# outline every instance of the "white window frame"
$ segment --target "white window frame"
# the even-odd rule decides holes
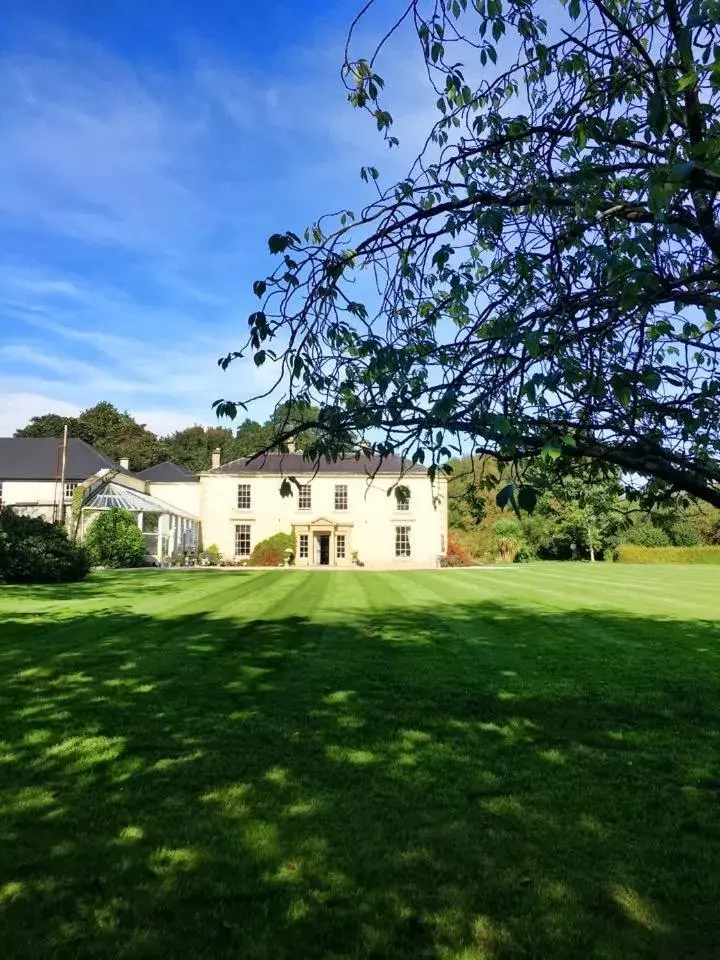
[[[78,482],[66,481],[64,485],[64,489],[63,493],[65,502],[72,500],[73,495],[78,486]]]
[[[343,512],[348,510],[348,503],[349,499],[348,494],[348,484],[335,484],[334,491],[334,511],[343,511]]]
[[[395,557],[398,559],[405,559],[410,558],[412,554],[411,547],[411,526],[395,526]]]
[[[235,524],[235,537],[234,554],[236,558],[245,558],[249,557],[252,551],[252,537],[250,524]],[[247,552],[240,552],[242,548],[241,543],[246,539],[247,541]]]
[[[346,547],[347,549],[346,535],[344,534],[336,534],[336,559],[346,559]]]
[[[308,533],[302,533],[298,535],[298,559],[309,559],[309,549],[310,537]]]
[[[400,512],[410,512],[412,496],[408,487],[403,488],[407,495],[401,496],[400,489],[396,490],[396,509]]]
[[[238,510],[251,510],[252,496],[251,484],[247,483],[237,483],[237,495],[236,506]]]
[[[311,484],[300,485],[298,493],[298,510],[312,510],[312,497]]]

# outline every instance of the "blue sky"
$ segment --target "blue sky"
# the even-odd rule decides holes
[[[242,344],[248,313],[257,305],[250,284],[272,267],[265,242],[271,232],[302,228],[316,216],[343,204],[354,208],[372,195],[358,177],[360,165],[374,162],[389,179],[401,176],[433,119],[433,100],[424,95],[421,60],[410,36],[399,36],[382,64],[402,149],[389,155],[369,117],[347,106],[339,74],[346,29],[358,7],[358,0],[247,3],[242,0],[102,0],[5,0],[0,28],[0,244],[0,435],[8,435],[35,414],[51,411],[70,414],[106,398],[161,432],[213,420],[211,402],[221,396],[239,398],[262,385],[267,373],[248,363],[220,372],[215,359]],[[357,53],[368,50],[372,24],[360,38]],[[395,0],[383,0],[383,17],[389,19]],[[259,419],[268,413],[268,405],[250,411]]]

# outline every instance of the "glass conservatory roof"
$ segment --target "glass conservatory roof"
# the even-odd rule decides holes
[[[110,481],[103,484],[90,494],[89,498],[83,505],[83,509],[104,510],[116,507],[137,513],[142,512],[147,513],[170,514],[188,519],[197,520],[194,516],[178,508],[149,495],[134,490],[117,483]]]

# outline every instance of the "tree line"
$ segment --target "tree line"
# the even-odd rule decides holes
[[[276,436],[291,429],[295,422],[311,423],[319,417],[317,408],[282,403],[267,421],[260,422],[247,418],[236,428],[218,426],[208,427],[195,424],[163,436],[157,435],[126,411],[121,411],[108,401],[101,401],[72,418],[50,412],[31,418],[27,425],[15,432],[15,437],[37,437],[60,438],[67,424],[69,436],[84,440],[98,450],[116,460],[127,456],[132,471],[139,471],[169,460],[194,472],[210,469],[213,450],[220,448],[223,462],[252,456],[260,451],[277,448]],[[312,442],[312,428],[307,428],[295,438],[299,447]],[[348,434],[346,446],[352,442]]]
[[[626,544],[648,547],[720,545],[720,510],[693,498],[667,497],[650,507],[640,489],[633,487],[617,468],[610,465],[601,466],[590,460],[577,461],[570,470],[564,459],[548,457],[537,458],[528,468],[525,479],[538,493],[531,513],[521,509],[515,511],[498,503],[497,488],[512,482],[511,473],[507,466],[489,457],[461,458],[451,461],[452,472],[449,484],[449,526],[453,552],[465,562],[520,559],[587,560],[611,559],[617,547]]]

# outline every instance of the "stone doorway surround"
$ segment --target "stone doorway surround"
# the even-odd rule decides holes
[[[296,544],[295,559],[296,566],[318,566],[316,559],[316,536],[329,535],[329,566],[352,566],[352,532],[353,524],[345,521],[335,521],[320,517],[309,523],[294,523],[294,532]],[[299,537],[302,533],[308,535],[309,550],[307,558],[300,558]],[[345,558],[337,559],[337,535],[345,535]]]

